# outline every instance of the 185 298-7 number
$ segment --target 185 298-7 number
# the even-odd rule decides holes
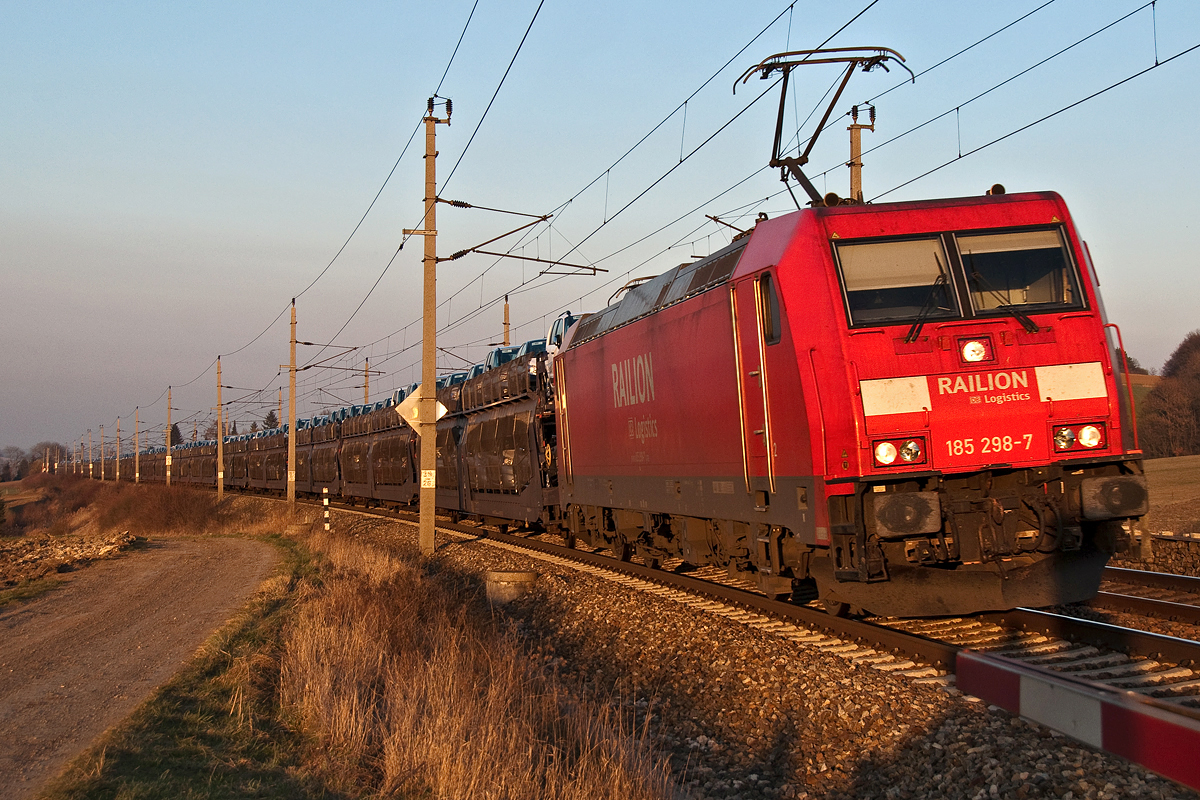
[[[981,454],[1005,453],[1017,450],[1027,450],[1031,449],[1033,434],[1025,433],[1015,437],[1010,435],[946,440],[948,455],[953,456],[973,455],[977,448]]]

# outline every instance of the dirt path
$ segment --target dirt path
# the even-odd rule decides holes
[[[71,575],[66,586],[29,602],[0,610],[0,795],[6,798],[30,797],[101,733],[127,716],[152,690],[166,681],[274,570],[278,555],[272,546],[254,540],[214,538],[193,540],[160,539],[122,558],[100,562]]]

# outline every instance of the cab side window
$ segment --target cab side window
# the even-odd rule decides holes
[[[762,330],[763,340],[768,345],[778,343],[781,339],[781,322],[779,301],[773,282],[772,276],[769,272],[763,274],[758,280],[760,319]]]

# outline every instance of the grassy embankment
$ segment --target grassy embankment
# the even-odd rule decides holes
[[[67,770],[44,796],[51,798],[357,797],[520,798],[643,798],[672,796],[673,790],[665,765],[654,757],[644,730],[635,729],[618,708],[547,672],[526,654],[485,602],[478,579],[408,553],[398,556],[345,539],[316,534],[298,539],[268,538],[285,552],[281,571],[181,672]],[[254,502],[259,512],[220,529],[235,534],[285,526],[277,504]],[[213,504],[209,513],[193,508],[200,529],[214,531],[205,516],[225,513]]]
[[[1200,456],[1183,456],[1179,457],[1148,460],[1145,465],[1150,497],[1150,513],[1143,519],[1142,528],[1152,532],[1192,533],[1200,530]]]

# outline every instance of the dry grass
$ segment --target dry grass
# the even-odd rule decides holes
[[[202,489],[122,482],[101,482],[73,476],[39,475],[24,481],[27,491],[36,493],[36,500],[9,509],[8,520],[1,532],[10,535],[26,535],[40,531],[56,536],[128,530],[139,536],[163,535],[206,535],[236,533],[263,535],[282,530],[288,520],[281,504],[253,498],[231,497],[218,505],[214,492]]]
[[[665,763],[655,758],[644,730],[635,729],[615,706],[587,697],[581,689],[539,669],[495,621],[476,586],[459,575],[423,572],[408,563],[346,539],[314,534],[308,543],[328,561],[325,578],[302,595],[294,621],[285,633],[281,683],[284,706],[294,709],[320,743],[310,763],[336,785],[386,795],[413,794],[444,798],[579,798],[584,799],[673,797],[675,792]]]
[[[249,797],[277,800],[345,798],[344,794],[328,791],[302,762],[307,750],[306,740],[279,706],[279,650],[284,625],[291,616],[295,588],[306,583],[313,567],[307,553],[292,541],[276,537],[270,540],[281,548],[281,572],[266,582],[235,617],[209,640],[189,663],[123,722],[109,731],[38,795],[44,800],[80,800],[97,798],[185,800]]]
[[[677,795],[666,761],[656,756],[646,729],[635,724],[628,705],[588,694],[582,686],[562,678],[525,650],[487,603],[477,578],[366,545],[351,537],[313,533],[286,547],[293,562],[186,669],[78,763],[49,795],[55,797],[210,797],[238,795],[427,797],[470,800],[671,798]],[[290,520],[283,502],[233,497],[218,505],[211,493],[180,488],[61,480],[44,485],[46,516],[26,523],[78,531],[128,530],[138,535],[256,535],[283,529]]]

